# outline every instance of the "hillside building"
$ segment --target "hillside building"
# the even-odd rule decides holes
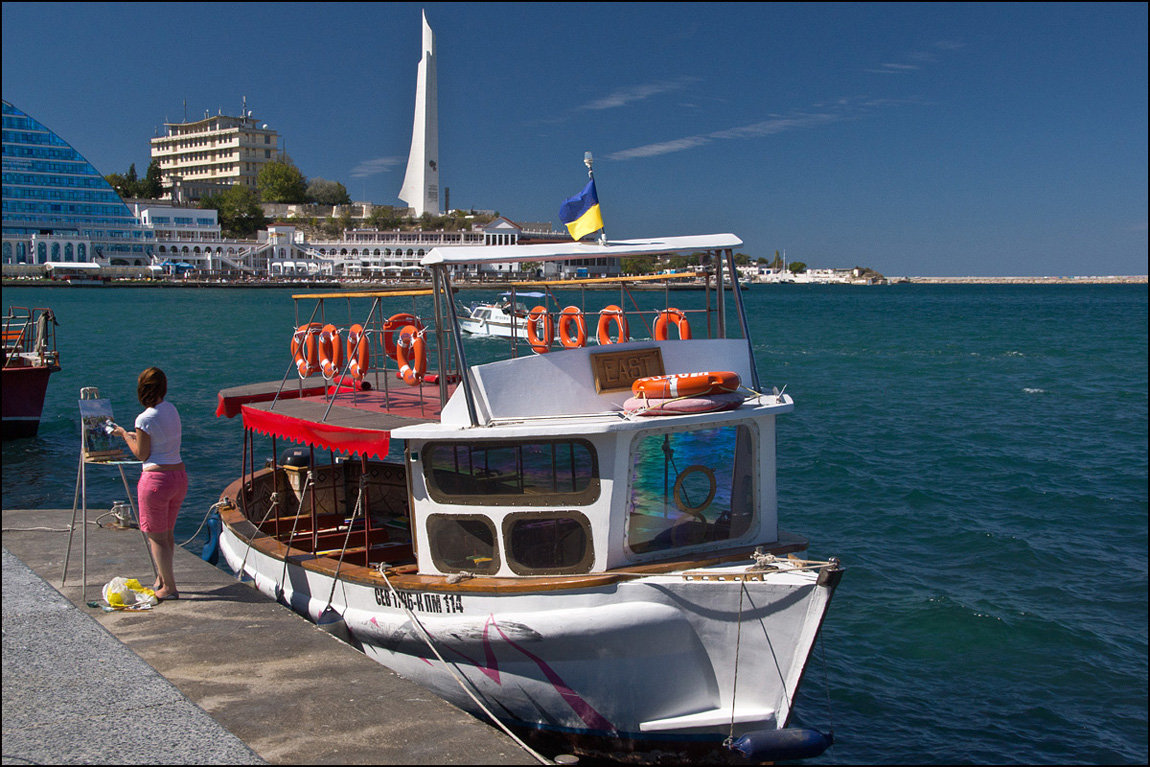
[[[237,183],[256,191],[256,179],[263,166],[277,158],[280,151],[277,132],[254,118],[246,105],[241,116],[207,115],[199,121],[179,123],[165,123],[166,135],[151,139],[151,157],[159,162],[164,188],[172,190],[168,198],[177,202],[190,202],[211,194],[221,193]]]

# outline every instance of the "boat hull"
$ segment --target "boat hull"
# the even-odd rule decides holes
[[[3,369],[2,390],[2,431],[4,440],[31,437],[37,435],[50,374],[58,369],[52,366],[27,366],[25,367],[7,367]]]
[[[488,319],[461,318],[459,320],[460,329],[464,332],[472,335],[489,336],[504,338],[510,338],[514,336],[521,338],[526,338],[526,325],[521,321],[517,321],[513,332],[511,322]]]
[[[316,622],[331,606],[352,639],[368,656],[482,719],[485,711],[461,687],[457,674],[491,713],[510,726],[583,754],[619,758],[622,752],[650,762],[652,753],[676,753],[676,758],[729,755],[722,742],[729,736],[785,727],[804,668],[835,586],[809,570],[747,576],[745,566],[708,568],[716,577],[694,578],[678,573],[645,576],[605,586],[519,593],[437,590],[409,591],[342,578],[335,589],[333,575],[261,552],[226,526],[219,544],[230,567],[252,578],[256,588]]]

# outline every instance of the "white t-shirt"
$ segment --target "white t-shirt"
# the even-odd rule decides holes
[[[141,430],[148,434],[151,442],[151,451],[144,463],[144,468],[160,465],[170,465],[183,463],[180,454],[182,427],[180,418],[175,406],[165,400],[156,406],[145,410],[136,419],[135,424],[136,430]]]

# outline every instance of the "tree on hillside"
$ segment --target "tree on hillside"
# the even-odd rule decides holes
[[[162,195],[161,172],[158,160],[152,160],[148,168],[147,173],[144,179],[140,179],[133,163],[126,174],[110,174],[104,177],[122,199],[134,198],[139,199],[157,199]]]
[[[202,199],[199,205],[200,209],[214,209],[218,211],[218,217],[224,237],[251,239],[257,232],[267,224],[257,194],[245,186],[236,184],[232,186],[229,190],[218,195],[210,195]]]
[[[352,202],[346,188],[342,183],[317,177],[308,182],[306,191],[308,202],[324,205],[344,205]]]
[[[307,182],[305,177],[287,154],[283,153],[274,160],[264,165],[259,172],[256,183],[260,193],[260,198],[263,202],[295,204],[304,203],[307,199]]]
[[[163,195],[162,174],[158,159],[153,159],[149,164],[144,180],[140,184],[140,197],[147,199],[158,199]]]
[[[126,175],[112,173],[104,177],[122,199],[135,198],[139,196],[139,190],[140,184],[134,163],[132,163]]]
[[[369,228],[380,230],[390,230],[399,229],[403,219],[402,215],[397,212],[394,206],[374,206],[367,219],[366,223]]]

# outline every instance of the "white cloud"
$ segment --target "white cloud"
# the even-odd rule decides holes
[[[618,89],[605,97],[591,101],[576,108],[578,110],[601,110],[619,107],[663,93],[678,90],[700,79],[696,77],[685,76],[671,81],[663,81],[628,87]]]
[[[661,155],[681,151],[709,143],[711,140],[705,136],[693,136],[674,140],[641,146],[607,155],[608,159],[617,160],[624,160]]]
[[[883,63],[877,68],[866,69],[865,71],[870,73],[891,74],[906,74],[921,68],[917,65],[902,64],[890,63]]]
[[[353,178],[363,178],[383,173],[389,172],[395,167],[403,162],[402,157],[383,157],[362,161],[351,170],[350,175]]]
[[[847,115],[845,111],[837,114],[828,112],[812,113],[796,113],[786,116],[780,116],[747,125],[667,141],[644,145],[608,154],[607,158],[613,160],[626,160],[656,156],[690,149],[711,143],[716,140],[751,139],[843,120]]]

